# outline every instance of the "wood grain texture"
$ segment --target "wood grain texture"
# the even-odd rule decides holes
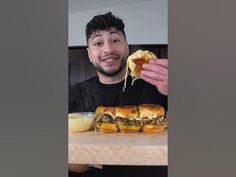
[[[168,134],[166,130],[165,132],[157,134],[131,133],[133,134],[116,133],[114,134],[105,134],[98,132],[88,132],[78,133],[73,135],[69,135],[69,163],[88,164],[118,165],[168,165],[168,149],[167,142],[168,144],[167,136]]]

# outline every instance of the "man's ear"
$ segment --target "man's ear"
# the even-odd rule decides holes
[[[91,54],[89,47],[87,47],[88,56],[91,63],[92,63]]]

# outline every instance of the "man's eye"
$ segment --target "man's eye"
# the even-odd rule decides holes
[[[98,42],[94,43],[94,46],[101,46],[102,44],[102,42]]]
[[[120,40],[118,39],[114,39],[113,42],[116,43],[120,42]]]

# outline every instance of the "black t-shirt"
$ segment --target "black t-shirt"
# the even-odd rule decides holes
[[[127,85],[125,91],[123,92],[124,81],[114,84],[102,84],[99,80],[97,76],[95,76],[81,83],[76,84],[70,89],[69,96],[69,112],[87,112],[91,111],[94,112],[98,106],[118,106],[129,105],[152,104],[158,104],[163,106],[167,111],[167,96],[162,95],[157,89],[156,87],[146,82],[141,79],[136,80],[132,86],[131,83],[131,77],[128,77],[127,81]]]
[[[95,76],[81,83],[76,84],[70,89],[69,94],[69,112],[86,112],[90,111],[94,112],[98,106],[118,106],[129,105],[152,104],[158,104],[163,106],[167,111],[167,96],[162,95],[157,89],[156,87],[146,82],[141,79],[136,80],[132,86],[131,83],[131,77],[128,76],[127,85],[124,93],[123,91],[124,81],[114,84],[107,85],[100,82],[97,76]],[[124,176],[129,177],[155,177],[153,176],[162,177],[167,177],[167,166],[111,166],[105,165],[102,170],[96,169],[90,170],[84,173],[84,177],[120,177]]]

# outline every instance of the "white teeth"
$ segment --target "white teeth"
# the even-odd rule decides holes
[[[110,62],[116,60],[113,58],[108,58],[110,59],[106,59],[102,60],[105,61]]]

